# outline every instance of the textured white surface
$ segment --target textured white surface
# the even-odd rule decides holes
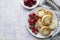
[[[60,1],[60,0],[54,0],[55,3],[59,6],[60,6],[60,3],[59,5]]]
[[[24,9],[21,4],[20,1],[22,0],[0,0],[0,40],[41,40],[39,39],[38,39],[32,36],[28,31],[26,27],[26,23],[27,15],[30,10]],[[43,39],[46,40],[50,40],[48,39]]]
[[[21,31],[22,33],[21,29],[22,25],[21,24],[21,17],[22,15],[20,10],[21,10],[20,4],[20,0],[0,0],[0,40],[22,40],[22,39],[21,35],[22,37],[21,33],[22,35]]]

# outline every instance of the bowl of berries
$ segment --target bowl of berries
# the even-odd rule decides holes
[[[32,9],[38,6],[38,5],[40,1],[41,0],[22,0],[21,2],[24,8],[25,7],[27,9]]]

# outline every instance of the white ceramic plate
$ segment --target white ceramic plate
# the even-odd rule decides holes
[[[44,36],[39,33],[36,35],[35,35],[29,27],[28,19],[27,22],[27,28],[30,33],[34,36],[38,38],[46,38],[50,36],[56,31],[58,23],[57,17],[55,13],[56,12],[54,12],[51,10],[52,11],[54,16],[53,19],[54,20],[56,24],[56,28],[52,31],[51,32],[49,36]],[[35,9],[28,13],[34,12],[38,9],[43,7],[39,7]],[[44,9],[49,10],[51,9],[46,9],[46,8]],[[29,18],[28,15],[27,17]]]

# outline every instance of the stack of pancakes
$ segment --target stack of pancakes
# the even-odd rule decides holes
[[[43,8],[39,8],[35,13],[36,13],[36,16],[37,14],[39,18],[37,22],[37,26],[40,27],[40,33],[45,36],[47,36],[52,32],[50,31],[56,28],[55,21],[53,21],[53,14],[51,10],[47,10]]]

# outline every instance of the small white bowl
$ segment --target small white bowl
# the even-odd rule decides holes
[[[31,7],[29,7],[25,5],[24,4],[24,0],[21,0],[21,3],[23,6],[24,7],[27,9],[32,9],[38,6],[40,1],[41,0],[37,0],[36,4]]]

